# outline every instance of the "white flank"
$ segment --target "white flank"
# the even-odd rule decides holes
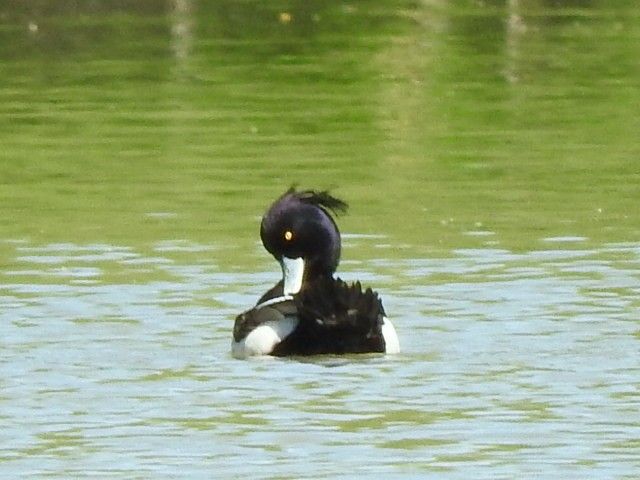
[[[396,354],[400,352],[400,347],[399,340],[394,327],[390,320],[386,317],[383,318],[383,323],[381,328],[383,337],[385,341],[385,353],[390,354]]]
[[[239,359],[243,359],[248,357],[268,355],[273,351],[274,347],[293,331],[297,325],[298,321],[295,317],[284,317],[282,320],[266,322],[253,330],[243,339],[238,342],[232,341],[232,356]]]
[[[302,285],[305,263],[302,257],[292,259],[287,257],[282,257],[281,266],[282,266],[284,282],[283,289],[283,294],[286,296],[295,294],[299,292]]]

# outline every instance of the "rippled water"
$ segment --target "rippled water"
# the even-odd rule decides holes
[[[640,245],[639,188],[640,22],[636,0],[338,1],[70,1],[10,0],[0,3],[0,463],[1,478],[352,478],[515,479],[525,478],[636,479],[640,470]],[[238,361],[229,355],[233,319],[278,279],[278,267],[259,246],[258,221],[266,206],[292,183],[308,188],[327,188],[351,204],[349,214],[337,219],[345,239],[340,275],[378,289],[399,333],[403,354]]]
[[[400,333],[404,353],[395,357],[365,356],[237,361],[228,355],[233,315],[250,305],[276,276],[265,260],[258,274],[222,271],[211,260],[215,247],[184,242],[161,242],[150,253],[111,245],[53,244],[41,247],[15,242],[13,267],[5,271],[0,300],[3,343],[1,357],[3,440],[0,458],[7,472],[65,478],[124,475],[128,478],[170,477],[343,478],[366,473],[401,478],[635,478],[639,467],[639,331],[637,317],[640,294],[640,244],[614,244],[595,249],[568,248],[517,253],[499,249],[462,249],[450,257],[346,262],[344,278],[361,278],[379,287]],[[380,239],[358,238],[347,241],[346,258],[352,249],[380,244]]]

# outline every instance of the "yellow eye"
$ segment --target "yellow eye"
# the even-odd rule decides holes
[[[293,236],[293,234],[290,230],[286,230],[284,234],[284,239],[288,241],[292,240]]]

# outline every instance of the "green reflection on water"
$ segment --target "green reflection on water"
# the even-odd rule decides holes
[[[94,452],[99,449],[93,445],[86,439],[82,430],[75,428],[58,431],[54,431],[37,434],[36,437],[38,443],[32,447],[26,448],[21,454],[32,456],[44,454],[51,455],[58,457],[69,457],[75,455],[74,449],[81,448],[85,452]]]
[[[332,187],[353,204],[352,213],[341,220],[344,231],[387,234],[391,243],[415,249],[441,250],[497,243],[509,249],[535,249],[541,238],[576,234],[596,243],[637,238],[639,228],[634,206],[638,197],[640,68],[637,61],[640,29],[634,2],[503,2],[363,2],[346,5],[340,2],[217,2],[203,5],[186,0],[165,3],[133,2],[47,5],[43,2],[8,2],[1,8],[0,51],[3,76],[0,99],[2,237],[47,242],[62,240],[80,243],[98,240],[142,246],[161,240],[178,238],[251,249],[257,237],[257,217],[277,194],[294,182],[313,187]],[[490,238],[464,234],[477,229],[496,233]]]
[[[365,418],[360,418],[335,422],[339,430],[347,432],[358,432],[364,430],[369,430],[386,429],[391,425],[426,425],[447,420],[454,420],[468,419],[473,417],[473,413],[471,410],[459,409],[454,409],[446,411],[440,410],[427,411],[419,409],[402,408],[381,412],[377,412]]]
[[[455,440],[425,438],[406,438],[399,440],[393,440],[385,442],[378,446],[382,448],[398,449],[405,450],[410,450],[423,448],[438,447],[455,443]]]

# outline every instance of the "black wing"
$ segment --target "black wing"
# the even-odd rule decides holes
[[[338,279],[324,278],[314,282],[294,297],[294,302],[298,312],[299,324],[295,331],[280,343],[273,352],[274,355],[305,355],[331,353],[336,354],[351,353],[384,352],[385,346],[381,328],[385,312],[378,295],[370,289],[363,291],[359,282],[350,285]]]
[[[235,320],[233,335],[235,341],[238,342],[244,338],[253,330],[265,322],[282,320],[286,316],[295,315],[297,310],[293,300],[287,300],[282,302],[259,308],[253,308],[237,316]]]

